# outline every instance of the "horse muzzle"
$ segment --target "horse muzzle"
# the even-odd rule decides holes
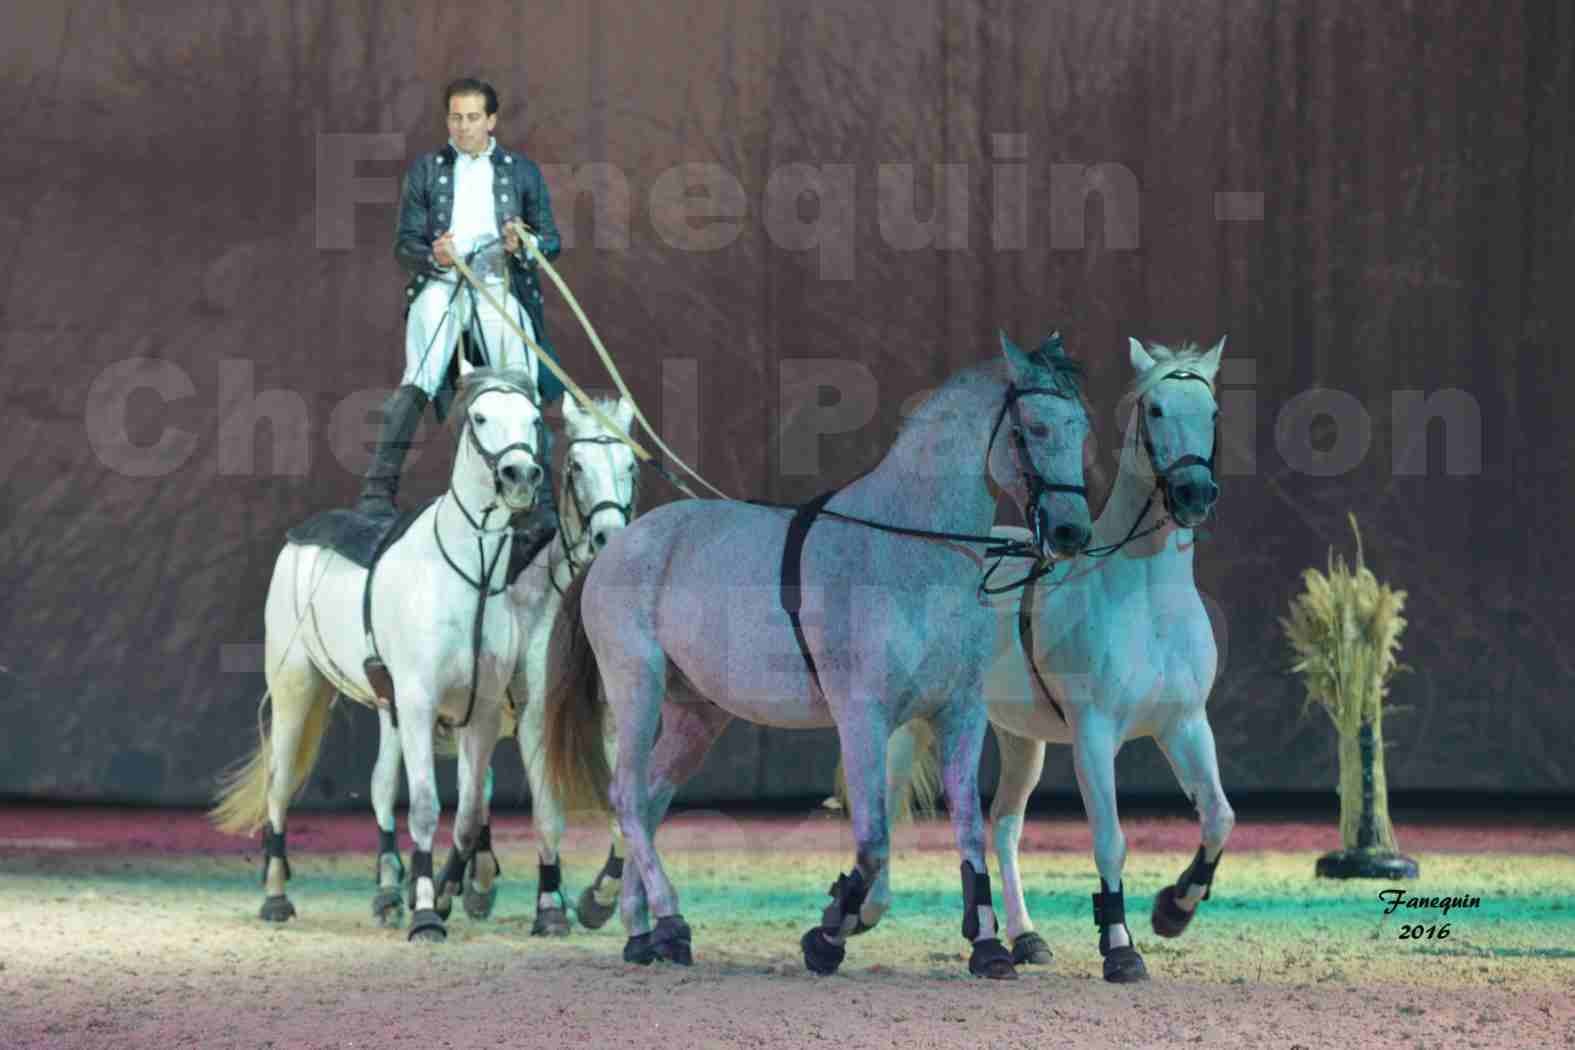
[[[500,458],[495,471],[495,484],[501,500],[512,513],[530,509],[534,506],[544,474],[540,465],[526,451],[514,451],[506,454]]]

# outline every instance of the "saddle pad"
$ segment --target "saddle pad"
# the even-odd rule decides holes
[[[289,542],[300,545],[324,547],[366,569],[370,569],[381,551],[402,535],[426,507],[401,511],[394,517],[369,517],[350,509],[332,509],[320,512],[287,531],[286,537]]]

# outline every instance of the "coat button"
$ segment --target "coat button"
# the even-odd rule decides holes
[[[438,180],[440,184],[446,183],[447,179],[447,175],[441,175]]]
[[[513,156],[505,156],[505,163],[509,164],[513,164]]]

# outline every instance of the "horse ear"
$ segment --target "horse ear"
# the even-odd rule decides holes
[[[1200,367],[1205,370],[1211,379],[1217,374],[1226,340],[1226,336],[1222,335],[1220,341],[1206,353],[1200,362]]]
[[[613,417],[625,434],[629,433],[634,416],[634,404],[626,398],[620,397],[617,404],[617,410]]]
[[[1129,354],[1132,365],[1137,372],[1143,373],[1154,367],[1156,363],[1154,359],[1144,347],[1142,343],[1134,338],[1129,337]]]
[[[999,335],[1002,351],[1008,363],[1009,373],[1015,382],[1022,380],[1032,369],[1032,363],[1028,357],[1007,335],[1004,330],[999,330]]]

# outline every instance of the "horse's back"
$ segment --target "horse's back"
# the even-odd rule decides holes
[[[265,657],[268,670],[280,666],[294,654],[303,654],[344,694],[365,703],[372,695],[361,666],[366,654],[361,603],[368,571],[322,546],[285,542],[277,556],[265,606]]]

